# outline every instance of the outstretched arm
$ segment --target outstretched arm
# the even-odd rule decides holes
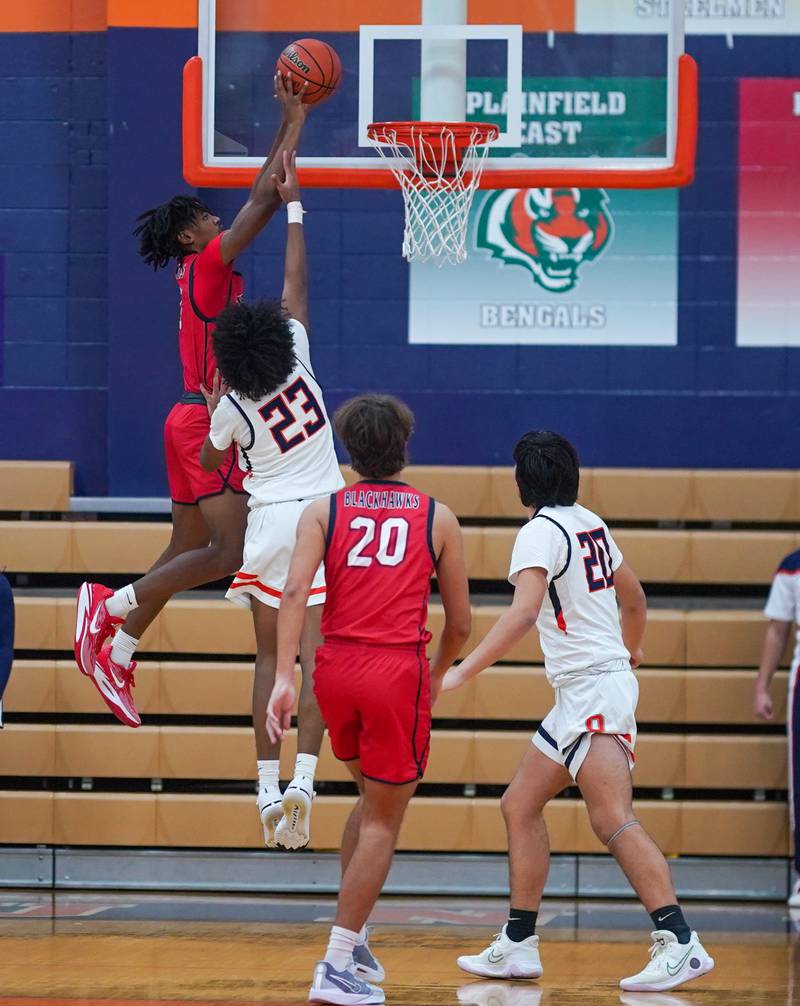
[[[294,94],[292,74],[285,75],[278,72],[275,78],[276,97],[283,107],[283,120],[269,156],[262,166],[251,188],[248,199],[237,215],[229,229],[223,233],[220,246],[220,255],[227,265],[248,247],[272,216],[280,204],[280,200],[275,179],[275,173],[282,170],[284,152],[297,149],[306,116],[306,106],[301,102],[307,87],[306,83]]]
[[[450,690],[458,687],[505,656],[523,637],[535,625],[547,587],[547,576],[544,568],[534,567],[519,571],[512,604],[497,621],[481,642],[464,661],[446,673],[443,683],[443,690]]]
[[[286,205],[297,204],[289,210],[289,218],[285,259],[284,282],[282,301],[290,316],[298,321],[308,330],[308,284],[305,240],[303,226],[303,211],[300,202],[301,195],[296,172],[296,152],[283,151],[283,181],[275,174],[273,178],[281,198]]]

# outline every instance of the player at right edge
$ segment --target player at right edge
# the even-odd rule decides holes
[[[514,451],[518,491],[531,519],[517,534],[508,577],[515,590],[512,604],[463,663],[446,673],[442,690],[455,689],[505,656],[535,624],[538,628],[548,681],[555,688],[555,706],[540,725],[501,802],[508,836],[511,907],[508,921],[493,943],[478,955],[460,957],[457,964],[468,973],[491,978],[538,978],[543,974],[535,922],[549,870],[549,843],[543,812],[547,803],[567,787],[576,783],[587,807],[593,831],[617,861],[653,921],[651,960],[641,972],[619,982],[624,991],[645,992],[667,991],[711,971],[715,964],[683,917],[664,855],[633,813],[631,773],[634,763],[638,682],[632,670],[643,658],[641,646],[646,620],[646,599],[640,584],[600,517],[578,504],[579,468],[576,450],[563,437],[548,431],[532,431],[521,438]]]

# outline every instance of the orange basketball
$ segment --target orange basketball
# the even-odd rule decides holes
[[[310,38],[304,38],[291,43],[283,50],[278,59],[276,69],[284,74],[290,73],[295,83],[295,92],[303,82],[308,81],[308,88],[302,100],[307,104],[316,104],[328,98],[338,87],[341,77],[341,62],[335,50],[329,45],[321,40]]]

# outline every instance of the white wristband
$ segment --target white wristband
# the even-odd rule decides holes
[[[287,204],[287,211],[288,223],[292,224],[293,223],[303,224],[303,217],[305,212],[301,201],[294,201]]]

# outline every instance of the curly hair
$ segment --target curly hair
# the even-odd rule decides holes
[[[407,444],[414,430],[414,415],[405,403],[389,395],[367,394],[348,400],[334,414],[334,428],[350,456],[352,468],[366,478],[381,479],[396,475],[408,464]]]
[[[172,258],[179,260],[187,253],[187,249],[178,241],[178,235],[188,227],[192,227],[199,213],[210,212],[209,208],[197,198],[186,196],[175,196],[166,203],[144,212],[136,218],[138,225],[132,233],[139,238],[139,253],[145,262],[156,270],[167,266]]]
[[[522,505],[538,508],[545,506],[571,506],[576,502],[579,488],[579,462],[576,450],[571,443],[558,434],[550,431],[538,430],[526,433],[516,445],[513,456],[516,463],[515,475]]]
[[[280,302],[265,300],[259,302],[230,304],[219,315],[212,336],[213,348],[217,365],[224,380],[234,390],[247,399],[257,401],[274,391],[286,381],[297,364],[293,337],[288,314]]]

